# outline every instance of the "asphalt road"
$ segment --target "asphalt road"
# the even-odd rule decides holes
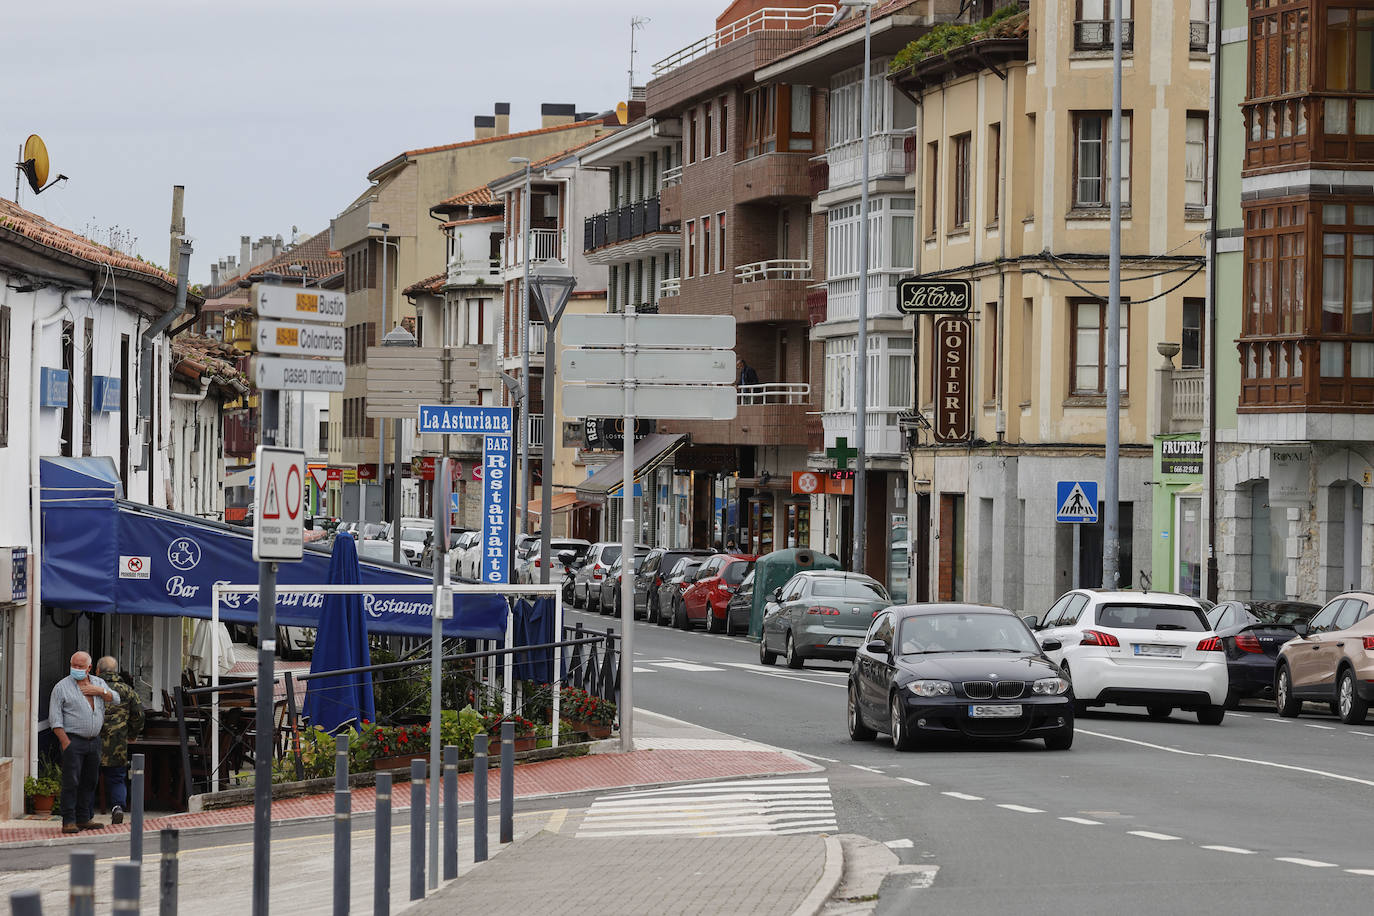
[[[1363,910],[1374,887],[1374,852],[1369,825],[1374,806],[1374,724],[1351,728],[1312,706],[1298,720],[1279,720],[1269,705],[1257,704],[1228,715],[1221,726],[1199,726],[1191,713],[1176,713],[1168,722],[1151,722],[1141,709],[1091,713],[1078,720],[1075,746],[1068,752],[1047,752],[1040,741],[951,745],[898,754],[884,737],[870,743],[850,742],[844,724],[847,665],[814,663],[799,671],[759,665],[756,644],[744,639],[676,631],[641,622],[636,625],[635,705],[728,733],[792,750],[826,765],[840,828],[889,844],[905,864],[938,865],[934,881],[894,875],[883,886],[878,912],[986,913],[1145,912],[1270,913],[1342,906]],[[610,619],[571,611],[568,618],[605,623]]]

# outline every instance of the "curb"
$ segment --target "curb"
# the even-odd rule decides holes
[[[824,839],[825,843],[825,861],[821,875],[815,886],[793,912],[793,916],[817,916],[839,885],[843,871],[843,848],[838,836],[826,835]]]

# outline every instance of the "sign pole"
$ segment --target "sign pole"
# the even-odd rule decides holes
[[[624,317],[624,414],[622,496],[621,615],[622,646],[619,669],[621,685],[620,702],[621,752],[626,753],[633,751],[633,660],[634,590],[633,553],[635,541],[635,522],[633,517],[635,394],[635,353],[636,349],[635,306],[632,302],[626,306]]]
[[[433,507],[434,527],[433,538],[434,550],[432,555],[434,592],[433,612],[431,616],[430,735],[430,781],[435,788],[429,828],[429,850],[428,885],[430,889],[438,888],[439,830],[443,807],[439,804],[440,778],[442,666],[442,635],[445,574],[447,567],[446,555],[449,529],[449,493],[451,486],[449,459],[443,456],[436,463]],[[394,422],[400,424],[398,417]]]
[[[269,914],[272,756],[261,751],[271,746],[273,699],[274,694],[276,562],[267,561],[259,563],[258,628],[258,665],[256,689],[256,728],[259,750],[254,756],[253,894],[252,904],[253,916],[265,916]],[[278,430],[277,421],[279,394],[274,390],[262,390],[259,394],[262,444],[276,445]],[[260,461],[254,469],[260,484],[257,488],[256,515],[260,518],[265,508],[261,495],[266,492],[267,481]]]

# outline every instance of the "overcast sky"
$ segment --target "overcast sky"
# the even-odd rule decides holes
[[[192,281],[207,282],[210,264],[239,250],[239,236],[314,234],[366,188],[366,172],[404,150],[472,139],[473,115],[491,113],[494,101],[511,102],[511,131],[538,128],[541,102],[574,103],[579,111],[608,110],[627,97],[631,16],[651,18],[637,34],[636,83],[644,84],[654,61],[708,34],[727,0],[670,4],[645,0],[477,0],[123,0],[61,0],[56,4],[6,2],[0,18],[0,54],[7,76],[0,84],[0,142],[16,154],[29,133],[42,135],[50,154],[52,173],[71,177],[36,198],[24,183],[20,204],[61,225],[108,243],[111,228],[136,241],[121,247],[166,267],[172,186],[183,183],[188,234],[194,238]],[[12,170],[0,185],[0,197],[14,195]]]

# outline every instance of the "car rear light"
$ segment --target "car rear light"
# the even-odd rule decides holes
[[[1092,630],[1085,630],[1079,645],[1086,645],[1108,647],[1119,647],[1119,642],[1116,637],[1109,633]]]
[[[1374,651],[1374,636],[1363,636],[1363,648],[1368,651]]]
[[[661,576],[655,578],[655,587],[660,587],[664,584]]]
[[[1199,642],[1196,647],[1197,651],[1224,651],[1222,646],[1221,641],[1218,637],[1213,636]]]
[[[807,609],[807,614],[827,616],[838,616],[840,612],[836,608],[825,606],[813,606]]]
[[[1244,652],[1259,654],[1263,652],[1257,636],[1252,633],[1240,633],[1235,638],[1235,644],[1238,649]]]

